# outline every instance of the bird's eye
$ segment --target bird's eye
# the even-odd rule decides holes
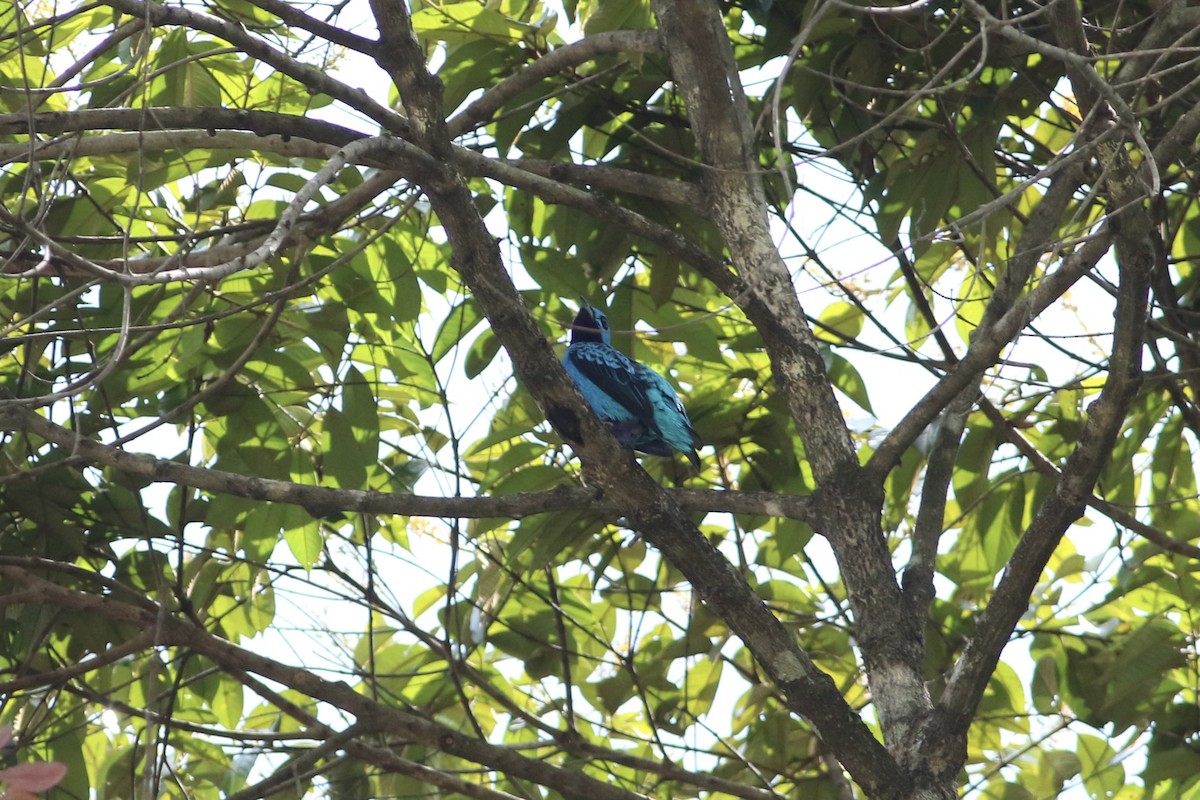
[[[603,329],[609,329],[609,324],[607,319],[603,317],[599,318],[599,323]]]

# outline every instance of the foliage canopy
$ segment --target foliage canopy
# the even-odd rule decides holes
[[[1196,597],[1200,526],[1193,452],[1200,442],[1198,314],[1200,11],[1181,1],[1006,3],[1004,17],[977,0],[864,8],[841,0],[710,3],[669,0],[288,3],[278,0],[16,4],[0,10],[0,432],[0,725],[13,724],[21,754],[67,765],[54,797],[564,797],[1049,798],[1078,787],[1093,797],[1200,797]],[[619,347],[672,379],[707,447],[698,474],[680,460],[629,457],[603,431],[555,363],[578,297],[606,304]]]

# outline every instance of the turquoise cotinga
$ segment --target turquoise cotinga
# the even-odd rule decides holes
[[[594,411],[623,447],[654,455],[670,456],[675,449],[684,453],[697,469],[701,466],[697,451],[702,445],[677,394],[667,380],[646,366],[633,360],[612,346],[608,319],[602,311],[583,301],[574,322],[571,342],[563,359],[564,367]]]

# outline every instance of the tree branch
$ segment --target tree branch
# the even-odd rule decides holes
[[[1142,351],[1144,344],[1150,279],[1163,249],[1141,202],[1147,191],[1139,179],[1122,143],[1107,143],[1100,148],[1106,193],[1114,210],[1106,226],[1113,231],[1119,276],[1112,354],[1106,382],[1097,400],[1090,405],[1080,441],[1069,456],[1053,492],[1041,505],[1017,546],[972,636],[955,666],[932,724],[964,734],[1006,643],[1011,636],[1048,561],[1069,526],[1082,515],[1096,481],[1108,458],[1142,381]],[[1068,71],[1082,100],[1093,102],[1110,101],[1110,92],[1092,92],[1095,83],[1077,62],[1068,60]],[[1058,0],[1056,32],[1068,38],[1077,34],[1062,14],[1078,13],[1071,2],[1071,10]],[[1140,133],[1130,136],[1145,148]]]
[[[628,30],[603,32],[557,48],[545,54],[524,68],[490,88],[458,114],[447,122],[447,132],[452,139],[487,122],[506,103],[528,88],[562,71],[605,55],[618,52],[639,53],[661,53],[658,32],[649,30]]]
[[[528,780],[570,796],[595,798],[599,800],[641,800],[640,796],[589,777],[573,769],[563,769],[540,760],[527,758],[511,750],[463,735],[453,729],[375,701],[345,683],[326,680],[305,669],[287,665],[231,643],[157,608],[141,608],[102,594],[75,591],[42,578],[21,567],[0,563],[0,579],[36,592],[44,604],[61,609],[77,611],[156,632],[156,645],[189,648],[232,674],[251,673],[351,714],[368,730],[404,738],[490,768],[508,776]]]
[[[917,516],[913,528],[911,554],[903,576],[902,585],[910,610],[914,626],[923,632],[930,604],[935,596],[934,581],[938,544],[945,527],[945,512],[948,494],[967,417],[978,396],[978,386],[972,383],[962,390],[941,416],[923,480]]]
[[[804,440],[807,455],[819,483],[833,478],[845,469],[857,466],[854,447],[824,367],[816,339],[808,326],[785,264],[777,251],[770,232],[750,114],[719,10],[711,4],[657,0],[652,5],[662,28],[675,83],[683,93],[699,148],[706,164],[704,180],[710,217],[720,230],[736,269],[747,287],[742,295],[733,298],[760,332],[771,358],[773,375]]]
[[[496,159],[491,162],[562,183],[572,183],[600,189],[635,195],[692,208],[700,207],[704,201],[698,187],[686,181],[664,178],[641,172],[600,164],[584,165],[537,159]],[[598,201],[591,204],[586,210],[596,216],[602,216],[604,207],[613,207],[610,203]]]
[[[921,491],[921,499],[913,535],[912,554],[902,582],[915,622],[923,632],[925,617],[934,595],[933,583],[938,542],[943,531],[946,500],[967,416],[980,395],[979,384],[983,375],[982,369],[951,401],[941,417]],[[1082,169],[1073,163],[1069,168],[1056,171],[1044,195],[1025,223],[1013,255],[999,279],[972,339],[986,335],[1019,298],[1045,253],[1058,244],[1056,233],[1060,219],[1083,179]],[[958,359],[945,336],[937,328],[932,309],[925,299],[913,268],[904,259],[902,268],[918,308],[934,328],[937,340],[948,362],[957,363]],[[875,465],[876,451],[870,469],[890,470],[896,462]],[[903,452],[895,449],[893,458],[898,458]]]
[[[406,136],[410,129],[407,121],[400,115],[375,101],[362,90],[353,88],[331,77],[327,72],[300,62],[248,33],[246,29],[238,24],[179,6],[168,6],[141,0],[104,0],[105,4],[119,11],[144,20],[153,27],[176,26],[212,34],[237,47],[248,55],[291,77],[316,92],[321,92],[342,102],[378,123],[383,129],[395,135]]]
[[[272,257],[291,240],[304,208],[321,187],[332,181],[343,167],[368,155],[389,153],[415,166],[428,159],[414,147],[401,140],[390,138],[358,139],[333,153],[326,162],[295,194],[266,236],[248,252],[210,266],[196,267],[191,266],[164,268],[148,272],[119,271],[107,269],[63,247],[48,235],[21,220],[4,213],[10,224],[47,249],[54,256],[94,277],[128,287],[161,284],[182,281],[218,281],[233,274],[255,268]]]
[[[459,166],[466,175],[492,178],[507,185],[527,190],[548,202],[578,209],[601,221],[620,226],[684,260],[730,297],[741,297],[745,292],[745,283],[717,258],[698,247],[684,236],[629,209],[617,205],[599,195],[558,182],[553,174],[545,178],[536,171],[527,171],[508,161],[490,159],[465,148],[455,148]],[[654,192],[662,188],[652,183]],[[689,194],[693,188],[684,183]]]
[[[112,468],[150,481],[189,486],[209,492],[265,502],[278,502],[303,507],[316,518],[338,513],[396,514],[440,518],[502,518],[521,519],[535,514],[584,509],[614,520],[625,512],[615,499],[588,488],[563,486],[544,491],[497,496],[465,497],[439,497],[387,492],[339,489],[247,476],[129,452],[91,440],[50,421],[22,405],[22,401],[0,400],[0,431],[30,433],[60,448],[75,462]],[[702,512],[728,513],[810,520],[810,498],[769,492],[747,492],[674,489],[667,490],[681,509],[689,513]],[[21,480],[20,473],[0,477],[0,484]]]
[[[0,145],[0,164],[40,161],[52,161],[69,158],[103,156],[139,152],[187,152],[201,149],[234,151],[244,154],[250,152],[267,152],[289,158],[326,159],[337,146],[296,136],[272,134],[262,135],[230,130],[173,130],[169,131],[118,132],[80,138],[60,139],[52,141]]]
[[[298,222],[280,244],[282,249],[332,231],[362,209],[373,199],[394,185],[400,176],[396,172],[388,171],[373,175],[324,206],[301,215]],[[206,268],[218,266],[246,256],[265,240],[265,234],[251,236],[244,241],[173,253],[167,256],[145,256],[127,259],[93,259],[89,263],[110,271],[127,271],[134,274],[153,273],[168,266],[186,268]],[[90,274],[83,269],[72,266],[73,262],[61,257],[14,253],[0,265],[0,276],[51,274],[72,277],[86,277]],[[244,223],[231,232],[232,225],[224,229],[239,238],[260,230],[269,230],[274,227],[274,221],[268,219]],[[205,236],[215,235],[211,228],[193,236],[175,236],[175,240],[193,243]],[[70,237],[49,237],[56,244],[70,241]],[[20,323],[28,323],[31,318],[25,317]]]
[[[1154,154],[1144,138],[1141,129],[1133,112],[1110,83],[1100,76],[1089,57],[1066,47],[1053,45],[1023,32],[1010,21],[996,18],[977,0],[963,0],[963,5],[975,15],[985,30],[1026,48],[1031,52],[1047,56],[1063,63],[1071,77],[1074,91],[1081,106],[1090,112],[1098,108],[1099,101],[1103,101],[1139,148],[1146,160],[1152,185],[1151,193],[1157,195],[1161,188],[1160,176]],[[1052,0],[1048,5],[1054,23],[1053,27],[1058,35],[1076,35],[1070,24],[1063,25],[1062,11],[1070,12],[1063,0]],[[1070,4],[1077,18],[1079,13],[1072,0]]]
[[[54,112],[0,114],[0,135],[79,134],[101,130],[158,131],[169,133],[176,130],[206,131],[213,135],[219,130],[240,130],[252,132],[261,137],[276,135],[286,139],[297,137],[339,147],[365,137],[364,133],[337,124],[295,115],[217,107],[151,107],[147,108],[101,108]],[[32,152],[36,154],[39,147],[55,145],[37,143]]]
[[[454,147],[454,160],[465,175],[492,178],[505,184],[533,192],[547,202],[568,206],[626,229],[682,259],[732,297],[741,295],[745,286],[720,261],[675,232],[594,193],[566,185],[563,179],[693,207],[700,203],[696,189],[689,184],[605,166],[583,166],[533,160],[512,161],[488,158],[468,148]],[[165,149],[213,148],[234,140],[254,149],[328,159],[335,148],[366,138],[364,134],[341,126],[288,115],[217,108],[157,108],[149,110],[149,117],[168,130],[122,134],[44,143],[32,148],[24,144],[0,146],[0,160],[26,160],[56,157],[63,152],[84,155],[125,152],[139,144],[160,145]],[[34,114],[0,114],[0,134],[65,134],[104,129],[136,128],[143,122],[140,109],[89,109],[77,111]],[[96,260],[91,263],[113,271],[150,272],[172,262],[187,267],[211,267],[245,255],[254,247],[240,244],[228,252],[217,247],[178,256],[123,260]],[[397,166],[367,153],[361,163],[390,168]],[[237,138],[232,130],[246,130],[261,138],[254,140]],[[88,273],[59,259],[59,266],[69,273]],[[17,265],[8,265],[1,272],[17,273]],[[388,180],[394,182],[397,173],[390,171]],[[377,175],[367,181],[376,184]]]
[[[651,5],[660,21],[675,83],[683,95],[701,153],[708,168],[704,172],[709,214],[721,232],[734,265],[746,285],[743,295],[733,298],[757,328],[767,348],[775,380],[799,431],[819,489],[814,496],[821,525],[835,551],[855,613],[856,635],[889,749],[906,740],[909,727],[931,707],[921,671],[920,634],[905,608],[881,526],[882,476],[864,475],[813,334],[807,323],[792,281],[770,233],[750,113],[719,6],[685,0],[654,0]],[[853,756],[830,741],[834,754],[860,782]]]
[[[886,473],[912,443],[963,388],[976,379],[979,372],[988,368],[1007,345],[1030,322],[1052,304],[1079,279],[1091,270],[1113,243],[1108,225],[1091,237],[1084,245],[1066,258],[1058,270],[1042,279],[1036,287],[1006,313],[988,330],[980,330],[973,337],[965,355],[952,370],[918,401],[899,424],[891,430],[877,448],[866,466],[869,471]]]
[[[324,40],[370,56],[374,55],[378,45],[377,41],[353,33],[341,27],[316,18],[304,13],[285,0],[248,0],[254,5],[278,17],[288,25],[305,30]]]
[[[1088,417],[1079,443],[1068,459],[1052,495],[1045,500],[1019,542],[986,609],[982,612],[975,635],[970,639],[954,669],[938,707],[937,720],[963,735],[1015,625],[1027,608],[1031,594],[1045,566],[1067,528],[1081,516],[1098,475],[1107,462],[1130,405],[1141,382],[1141,357],[1151,261],[1139,259],[1121,265],[1121,287],[1117,305],[1112,367],[1098,399],[1088,407]]]
[[[441,164],[441,170],[420,179],[451,245],[451,261],[487,317],[497,337],[511,357],[516,374],[552,420],[576,446],[587,480],[622,505],[634,528],[687,577],[706,604],[730,626],[783,691],[791,708],[809,718],[822,736],[851,766],[850,771],[868,791],[881,798],[901,795],[906,779],[858,716],[849,707],[831,679],[819,670],[787,629],[770,612],[737,571],[686,517],[676,503],[620,448],[567,377],[526,308],[500,260],[496,243],[484,224],[461,175],[454,170],[455,161],[440,106],[440,86],[425,68],[422,52],[409,25],[406,4],[400,0],[372,0],[382,36],[380,62],[394,79],[414,130],[415,141]]]
[[[56,669],[38,671],[32,674],[23,674],[19,677],[0,683],[0,696],[12,698],[15,693],[29,689],[62,685],[80,676],[137,653],[153,645],[155,640],[153,628],[100,652],[89,658],[62,666]],[[42,595],[34,589],[29,591],[3,597],[4,602],[0,607],[22,603],[34,604],[42,601]]]

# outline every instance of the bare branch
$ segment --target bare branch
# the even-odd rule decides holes
[[[81,436],[50,421],[23,406],[24,401],[0,400],[0,430],[28,432],[63,449],[81,463],[110,467],[132,475],[156,481],[190,486],[201,490],[267,502],[281,502],[305,508],[316,518],[338,512],[353,512],[451,518],[482,518],[497,517],[519,519],[535,514],[588,508],[599,516],[616,517],[623,513],[620,503],[591,489],[562,486],[545,491],[483,497],[437,497],[385,492],[337,489],[241,475],[128,452]],[[782,517],[804,521],[809,519],[810,498],[766,492],[709,491],[679,489],[668,490],[683,511],[704,511]],[[22,477],[18,474],[4,476],[0,483],[10,483]]]
[[[1100,472],[1106,464],[1142,380],[1142,352],[1145,340],[1147,304],[1151,277],[1163,248],[1140,202],[1146,192],[1123,146],[1107,143],[1101,147],[1106,191],[1116,209],[1110,221],[1120,274],[1112,355],[1106,381],[1097,400],[1089,406],[1083,432],[1065,465],[1052,495],[1043,502],[1018,544],[977,627],[956,665],[938,707],[935,723],[964,733],[1003,649],[1028,604],[1038,578],[1068,527],[1082,514]],[[1068,38],[1076,34],[1062,14],[1078,13],[1072,2],[1070,10],[1060,1],[1055,31]],[[1085,81],[1087,74],[1077,62],[1070,62],[1074,81]],[[1103,91],[1082,96],[1093,104],[1112,99]],[[1133,137],[1144,147],[1140,135]]]
[[[513,777],[522,778],[572,796],[586,796],[602,800],[641,800],[639,795],[595,780],[573,769],[565,769],[520,755],[512,750],[466,736],[453,729],[385,705],[363,695],[345,683],[326,680],[305,669],[287,665],[231,643],[159,609],[141,608],[103,595],[72,590],[46,580],[21,567],[0,563],[0,575],[5,581],[38,593],[43,604],[65,610],[82,612],[154,632],[157,645],[189,648],[232,674],[250,673],[287,687],[303,695],[328,704],[356,717],[369,730],[404,738],[477,763]]]
[[[978,396],[977,384],[969,384],[951,403],[939,419],[921,490],[921,498],[912,535],[912,551],[902,582],[905,594],[909,602],[915,626],[922,630],[927,613],[935,594],[934,581],[938,543],[945,528],[945,512],[948,494],[967,417]]]
[[[289,25],[309,32],[323,40],[337,44],[352,50],[373,56],[378,44],[375,40],[355,34],[342,28],[304,13],[284,0],[248,0],[254,5],[278,17]]]
[[[181,26],[190,30],[210,33],[241,49],[248,55],[292,77],[314,91],[323,92],[372,119],[384,129],[396,135],[405,136],[409,131],[408,125],[402,116],[373,100],[364,91],[347,86],[316,67],[302,63],[251,35],[242,27],[232,22],[177,6],[168,6],[140,0],[105,0],[106,4],[119,11],[144,20],[151,26]]]
[[[1113,364],[1099,398],[1089,407],[1087,420],[1078,445],[1068,459],[1052,495],[1045,500],[1020,540],[991,599],[955,668],[938,706],[937,725],[949,723],[961,736],[1020,617],[1026,611],[1032,591],[1048,560],[1068,527],[1080,517],[1096,479],[1105,464],[1141,381],[1141,351],[1144,339],[1146,303],[1152,262],[1139,260],[1121,265],[1121,290],[1118,299]]]
[[[536,159],[498,160],[493,162],[558,182],[586,185],[592,188],[640,196],[693,208],[699,207],[703,202],[701,193],[698,187],[688,182],[663,178],[641,172],[603,165],[582,165]],[[586,205],[581,201],[569,203],[564,201],[563,205],[572,204],[596,216],[605,215],[607,209],[613,206],[597,201]],[[658,238],[668,232],[659,228],[652,233],[646,232],[646,238]],[[516,173],[506,172],[510,176]]]
[[[263,135],[234,131],[171,130],[167,131],[125,132],[41,142],[0,145],[0,163],[4,164],[75,157],[87,157],[139,152],[186,152],[197,149],[226,150],[242,152],[267,152],[286,157],[326,159],[337,146],[296,136]]]
[[[1024,327],[1058,299],[1068,289],[1094,266],[1112,245],[1111,235],[1106,229],[1094,235],[1079,249],[1066,258],[1058,270],[1045,277],[1034,289],[1000,318],[990,329],[973,336],[967,351],[959,363],[912,408],[901,422],[891,430],[875,451],[866,469],[886,472],[911,444],[966,385],[976,380],[979,372],[991,366],[999,354]]]
[[[526,89],[562,71],[608,54],[621,52],[646,54],[660,52],[661,46],[657,32],[648,31],[612,31],[600,33],[550,51],[526,67],[487,90],[484,94],[446,123],[449,137],[454,138],[487,122],[503,105]]]
[[[0,114],[0,135],[77,134],[109,129],[146,132],[190,129],[215,133],[221,130],[245,130],[263,137],[274,135],[286,138],[297,137],[340,147],[363,137],[367,134],[342,126],[306,117],[270,112],[208,107],[152,107],[148,108],[110,108],[82,109],[61,112],[15,113]]]

